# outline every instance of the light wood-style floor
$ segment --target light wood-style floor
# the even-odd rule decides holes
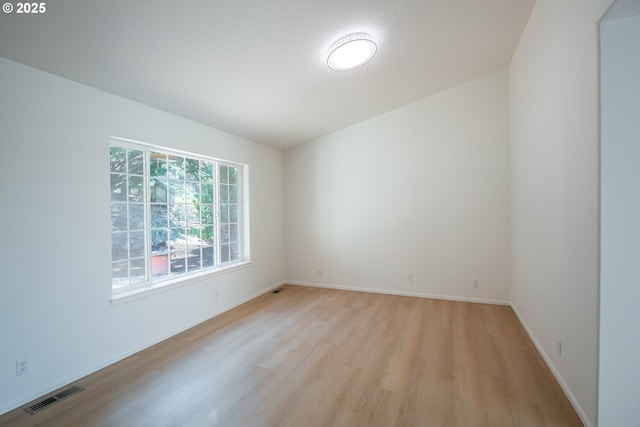
[[[284,286],[280,293],[270,293],[76,382],[87,389],[32,416],[18,409],[0,417],[1,426],[237,426],[248,427],[271,426],[471,426],[582,426],[579,418],[509,307],[292,286]]]

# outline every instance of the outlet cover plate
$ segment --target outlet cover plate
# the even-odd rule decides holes
[[[21,358],[16,360],[16,376],[20,376],[25,374],[29,372],[29,367],[27,358]]]

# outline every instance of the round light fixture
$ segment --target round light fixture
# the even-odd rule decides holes
[[[333,43],[328,50],[327,63],[328,67],[335,71],[348,71],[353,70],[365,64],[371,60],[376,53],[377,47],[371,36],[366,33],[359,32],[346,35]]]

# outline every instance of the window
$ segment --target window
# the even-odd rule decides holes
[[[221,269],[244,261],[243,242],[243,188],[242,183],[245,166],[216,159],[112,139],[110,149],[111,214],[112,287],[115,294],[194,274]]]

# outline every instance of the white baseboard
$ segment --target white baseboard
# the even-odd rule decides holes
[[[209,318],[197,323],[198,324],[210,319],[239,306],[248,302],[260,296],[268,293],[282,286],[288,282],[283,281],[275,284],[265,289],[261,290],[230,305],[222,309],[218,312]]]
[[[535,336],[519,312],[516,306],[511,302],[511,307],[541,356],[549,368],[565,394],[576,411],[581,420],[586,427],[593,427],[592,423],[577,400],[568,386]]]
[[[283,283],[294,285],[343,290],[365,292],[404,296],[437,299],[454,301],[489,304],[510,306],[512,304],[508,301],[488,299],[472,298],[454,296],[437,294],[433,294],[417,292],[410,292],[398,290],[388,290],[372,288],[367,288],[319,283],[295,281],[286,281]]]
[[[272,291],[282,286],[285,282],[280,282],[239,300],[228,306],[217,310],[201,319],[191,322],[187,325],[163,335],[157,339],[142,345],[97,365],[77,375],[67,377],[48,386],[41,388],[30,394],[25,398],[11,402],[0,404],[0,416],[35,400],[69,384],[76,382],[85,377],[115,363],[163,341],[226,312],[234,308]]]
[[[285,284],[323,288],[406,296],[466,302],[491,304],[511,306],[518,319],[541,356],[549,368],[582,421],[586,427],[593,427],[593,425],[562,377],[513,303],[507,301],[499,300],[468,298],[445,295],[400,291],[393,291],[378,289],[295,281],[282,281],[237,301],[230,305],[218,310],[204,318],[191,323],[179,329],[129,352],[97,366],[87,372],[73,377],[67,378],[33,394],[28,399],[22,399],[0,407],[0,415],[17,408],[66,385],[77,381],[84,377],[167,339],[197,325],[235,308],[260,296],[276,289]]]
[[[460,297],[445,295],[398,291],[394,291],[371,288],[364,288],[340,285],[294,281],[287,281],[283,283],[294,285],[333,289],[376,293],[427,298],[441,299],[446,300],[479,303],[502,305],[511,306],[518,319],[524,328],[532,342],[558,382],[560,386],[579,416],[585,427],[593,427],[592,423],[587,416],[570,389],[558,371],[517,309],[513,303],[508,301]]]

